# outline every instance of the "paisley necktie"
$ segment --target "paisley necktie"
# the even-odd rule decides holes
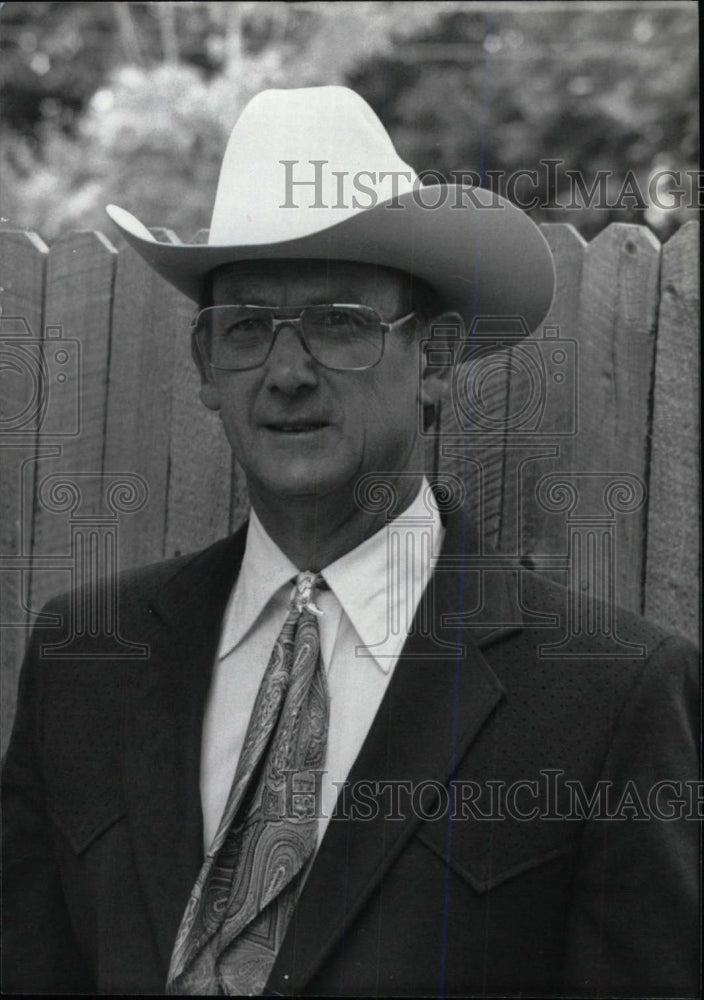
[[[324,768],[329,714],[327,685],[322,661],[314,589],[326,586],[320,576],[306,571],[296,577],[291,603],[282,631],[277,639],[259,689],[222,819],[193,889],[178,932],[171,959],[166,993],[194,995],[261,995],[292,915],[301,876],[315,850],[317,833],[315,774]]]

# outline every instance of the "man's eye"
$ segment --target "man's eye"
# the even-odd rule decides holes
[[[330,328],[334,328],[343,326],[346,327],[350,325],[350,317],[348,313],[344,311],[338,310],[336,311],[331,311],[325,314],[323,319],[324,325]]]
[[[261,319],[251,318],[244,318],[234,323],[229,325],[226,331],[226,335],[235,335],[243,333],[250,334],[260,334],[265,331],[266,325]]]

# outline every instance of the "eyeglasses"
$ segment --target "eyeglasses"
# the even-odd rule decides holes
[[[386,332],[405,323],[414,316],[414,311],[389,323],[383,322],[373,308],[357,304],[327,304],[296,308],[274,308],[251,305],[220,305],[208,307],[198,312],[191,325],[203,363],[214,370],[242,371],[262,366],[269,355],[280,330],[287,326],[297,331],[306,351],[324,368],[340,371],[361,371],[375,366],[383,356]]]

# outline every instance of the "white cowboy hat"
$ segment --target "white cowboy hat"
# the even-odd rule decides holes
[[[440,184],[420,186],[415,172],[401,160],[379,118],[359,95],[344,86],[263,91],[249,102],[233,129],[222,164],[207,245],[169,244],[158,242],[138,219],[116,205],[107,206],[109,215],[148,264],[182,292],[197,301],[202,292],[203,276],[222,264],[263,259],[313,259],[364,262],[398,269],[423,279],[437,292],[445,308],[458,312],[468,324],[477,316],[522,317],[526,330],[535,331],[548,312],[555,287],[552,254],[539,229],[525,213],[488,190],[468,186]]]

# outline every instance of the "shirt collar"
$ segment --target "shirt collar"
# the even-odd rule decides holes
[[[420,490],[412,504],[400,515],[358,546],[325,568],[322,573],[362,642],[356,651],[358,656],[373,658],[383,672],[388,672],[407,638],[420,598],[431,577],[440,550],[444,531],[432,490],[424,477]]]
[[[444,531],[431,488],[424,477],[417,497],[404,512],[358,546],[321,570],[325,579],[360,638],[357,655],[372,658],[386,674],[405,641],[421,596],[431,576],[441,547]],[[223,658],[242,640],[270,601],[277,595],[283,611],[287,604],[288,593],[277,594],[299,571],[270,537],[252,509],[241,570],[226,609],[218,656]]]
[[[299,572],[297,568],[280,549],[265,530],[253,509],[250,513],[245,551],[237,580],[226,609],[218,654],[220,658],[226,656],[245,636],[274,595]]]

